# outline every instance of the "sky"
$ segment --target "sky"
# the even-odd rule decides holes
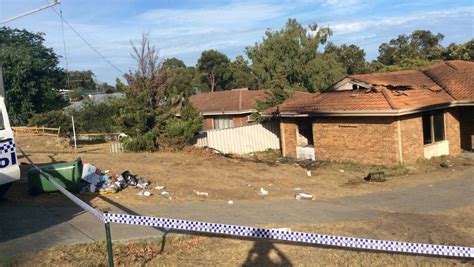
[[[401,34],[408,34],[417,29],[422,29],[444,34],[443,44],[456,43],[463,43],[474,37],[474,0],[401,0],[397,1],[379,0],[314,0],[246,1],[204,0],[200,1],[124,0],[63,0],[61,5],[56,7],[57,11],[62,10],[64,19],[90,44],[123,73],[137,67],[131,55],[131,42],[138,42],[143,33],[149,33],[153,45],[160,49],[161,58],[177,57],[182,60],[189,66],[195,65],[203,50],[215,49],[224,53],[231,59],[245,54],[245,47],[261,42],[266,30],[280,30],[289,18],[294,18],[306,26],[314,22],[321,26],[329,26],[333,31],[333,36],[328,40],[337,44],[355,44],[364,49],[366,53],[366,59],[370,61],[378,56],[378,46]],[[65,25],[63,38],[60,17],[51,9],[47,9],[0,26],[25,29],[29,31],[45,33],[45,45],[52,48],[61,58],[61,67],[66,68],[66,57],[68,70],[92,70],[99,81],[115,84],[115,79],[124,75],[99,56]],[[0,0],[0,21],[44,5],[53,0]]]

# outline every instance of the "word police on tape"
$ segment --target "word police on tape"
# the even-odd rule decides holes
[[[279,230],[257,228],[244,226],[221,224],[154,217],[106,213],[104,216],[104,222],[151,226],[176,230],[181,230],[195,232],[220,234],[245,237],[271,239],[301,243],[314,244],[329,246],[369,250],[395,252],[430,255],[449,256],[453,257],[474,258],[474,247],[451,246],[417,243],[400,242],[337,236]]]

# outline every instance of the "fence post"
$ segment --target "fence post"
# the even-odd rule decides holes
[[[105,227],[106,239],[107,247],[108,259],[108,263],[109,267],[113,267],[114,266],[113,257],[112,242],[110,230],[110,225],[109,221],[104,223]],[[108,212],[103,212],[106,213]]]

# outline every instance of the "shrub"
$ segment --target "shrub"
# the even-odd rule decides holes
[[[138,152],[139,151],[153,151],[157,150],[157,147],[155,141],[157,137],[157,134],[153,131],[149,131],[143,135],[139,135],[134,137],[128,137],[123,140],[123,145],[125,150],[130,151]]]
[[[28,126],[39,126],[55,128],[61,128],[60,135],[65,136],[72,132],[72,124],[70,116],[64,112],[60,111],[51,111],[44,113],[34,114],[32,118],[29,121]]]
[[[170,118],[166,123],[165,129],[165,133],[158,139],[161,146],[174,148],[181,149],[186,145],[187,145],[194,135],[202,129],[202,123],[203,119],[199,112],[187,101],[186,101],[181,112],[181,118]]]
[[[108,101],[100,103],[89,100],[85,101],[82,107],[77,110],[73,110],[72,113],[74,116],[76,127],[76,132],[84,132],[89,133],[93,132],[104,133],[109,133],[113,132],[117,130],[117,126],[114,119],[118,112],[118,107],[113,99]]]

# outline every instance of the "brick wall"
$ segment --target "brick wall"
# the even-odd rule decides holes
[[[241,114],[237,115],[233,115],[233,123],[234,127],[249,125],[249,123],[247,117],[251,114]]]
[[[213,118],[211,117],[205,117],[203,123],[203,130],[209,130],[213,129]]]
[[[281,141],[282,155],[286,157],[289,157],[296,158],[297,131],[297,126],[295,120],[290,118],[282,118],[281,121],[280,125]]]
[[[421,114],[415,114],[413,115],[402,116],[399,118],[400,124],[400,132],[402,151],[402,155],[403,163],[413,163],[418,160],[424,158],[423,128],[422,123],[422,119]]]
[[[474,150],[474,107],[461,107],[459,110],[460,125],[461,137],[461,148],[467,150]]]
[[[396,120],[392,117],[317,117],[313,123],[313,131],[315,146],[316,159],[323,160],[348,161],[371,164],[395,165],[399,163],[398,134]]]
[[[460,155],[461,151],[461,137],[459,117],[459,108],[449,108],[445,114],[445,120],[446,138],[449,142],[449,154],[452,156],[456,156]]]

